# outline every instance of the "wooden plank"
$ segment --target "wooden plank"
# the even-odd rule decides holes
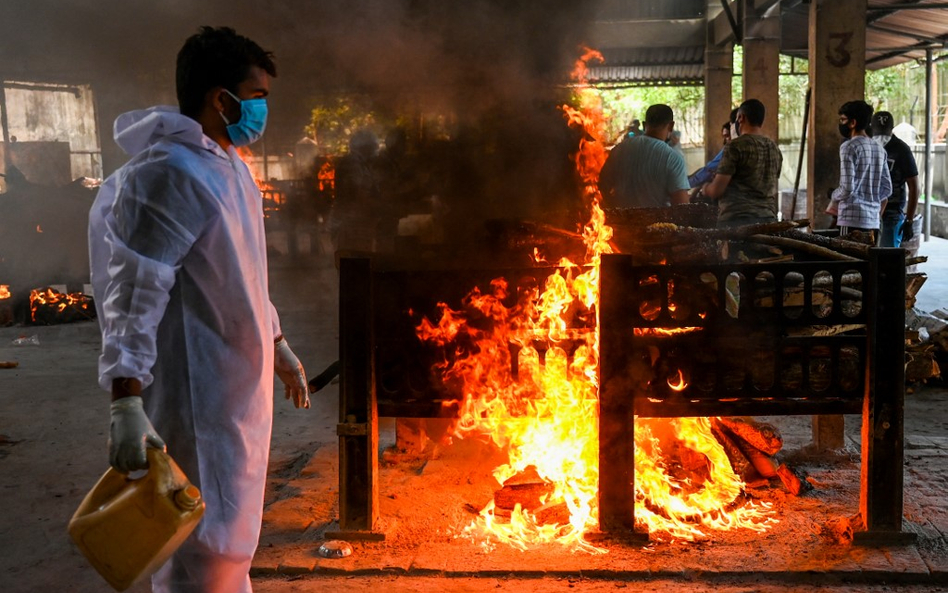
[[[873,248],[869,254],[870,275],[875,281],[869,283],[867,306],[869,313],[869,358],[867,366],[868,378],[862,415],[862,453],[860,503],[860,511],[868,532],[900,532],[902,524],[903,500],[904,361],[905,357],[904,330],[905,315],[904,302],[905,273],[904,250],[896,248]]]

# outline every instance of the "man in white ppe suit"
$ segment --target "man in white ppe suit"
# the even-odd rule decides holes
[[[271,54],[230,29],[204,27],[186,42],[177,57],[177,90],[179,109],[160,107],[123,114],[115,123],[115,140],[132,158],[104,183],[91,210],[89,232],[92,276],[103,340],[98,382],[111,393],[110,464],[124,472],[147,467],[145,447],[165,448],[202,492],[207,511],[193,534],[153,578],[153,591],[238,593],[252,590],[248,574],[260,531],[272,419],[274,369],[297,407],[309,407],[306,372],[283,338],[277,313],[270,302],[261,193],[234,148],[258,140],[265,128],[270,77],[277,75]]]

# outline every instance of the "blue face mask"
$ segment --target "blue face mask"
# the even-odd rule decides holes
[[[239,147],[250,145],[261,138],[265,130],[268,111],[267,103],[265,98],[241,100],[228,90],[223,89],[241,105],[241,117],[236,123],[231,123],[221,111],[221,116],[227,125],[226,130],[233,144]]]

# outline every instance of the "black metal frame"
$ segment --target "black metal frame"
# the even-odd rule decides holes
[[[634,416],[657,417],[862,413],[863,423],[860,511],[871,536],[898,536],[901,532],[904,374],[904,252],[900,249],[871,249],[868,261],[799,263],[636,266],[629,255],[607,255],[602,258],[600,312],[600,529],[607,534],[621,537],[634,535]],[[340,467],[340,536],[378,533],[377,417],[449,417],[455,412],[430,365],[438,357],[416,338],[409,310],[428,311],[439,301],[456,304],[472,287],[503,275],[516,287],[543,280],[550,269],[440,270],[373,269],[372,260],[343,258],[340,263]],[[775,352],[771,385],[762,384],[749,373],[736,382],[710,372],[702,381],[702,369],[725,365],[729,350],[740,353]],[[755,278],[770,278],[772,294],[783,295],[790,271],[803,279],[803,307],[789,308],[777,297],[767,306],[755,306]],[[668,280],[694,288],[701,273],[715,275],[709,299],[692,299],[690,311],[669,308]],[[850,317],[842,312],[843,274],[854,271],[862,275],[862,308]],[[812,284],[820,271],[832,275],[832,311],[822,318],[813,312]],[[789,330],[807,325],[862,324],[864,331],[829,337],[792,337]],[[679,393],[668,389],[661,366],[650,363],[650,348],[684,371],[692,384]],[[736,319],[726,312],[726,282],[731,273],[743,276]],[[634,328],[701,327],[703,331],[662,338],[635,335]],[[801,379],[793,385],[782,381],[777,353],[794,355]],[[643,316],[638,305],[649,300],[659,306]],[[841,372],[842,361],[856,366],[855,376]],[[829,368],[817,377],[813,366]],[[701,352],[698,362],[686,355]]]

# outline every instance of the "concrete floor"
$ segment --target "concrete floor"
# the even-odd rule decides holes
[[[108,396],[96,386],[96,359],[99,348],[97,325],[89,322],[57,326],[0,328],[0,361],[19,361],[18,368],[0,371],[0,452],[0,593],[70,590],[80,593],[111,590],[86,563],[66,536],[66,524],[83,496],[107,467]],[[373,591],[383,588],[394,591],[563,591],[580,586],[595,592],[623,588],[638,591],[680,590],[685,591],[859,591],[872,592],[890,590],[883,585],[857,579],[859,586],[844,582],[806,581],[759,583],[745,577],[736,580],[692,573],[654,582],[648,578],[586,580],[580,577],[509,579],[495,574],[487,578],[440,578],[436,575],[307,575],[303,578],[274,575],[255,577],[256,591],[270,593],[292,591]],[[337,274],[329,257],[311,256],[294,262],[286,257],[275,258],[271,265],[272,297],[282,316],[286,335],[312,377],[337,357]],[[337,386],[333,385],[314,396],[312,410],[296,410],[281,398],[276,403],[270,468],[274,468],[304,453],[335,447]],[[948,287],[948,241],[937,239],[922,244],[921,253],[931,258],[921,269],[930,275],[919,296],[919,307],[929,310],[945,306]],[[925,391],[926,406],[905,419],[907,436],[913,431],[916,421],[928,422],[919,434],[944,435],[947,398],[943,390]],[[948,474],[948,448],[929,448],[940,469],[918,477],[930,504],[948,507],[941,492]],[[926,580],[916,591],[948,591],[947,576],[943,587]],[[13,345],[14,338],[37,336],[38,345]],[[322,488],[335,489],[335,475],[323,477]],[[140,593],[151,590],[145,583],[131,590]],[[331,520],[332,508],[320,520]]]
[[[940,308],[948,308],[948,240],[937,237],[932,237],[927,241],[921,242],[918,254],[929,257],[928,262],[918,265],[918,271],[926,273],[928,278],[918,296],[917,307],[926,312],[930,312]]]

